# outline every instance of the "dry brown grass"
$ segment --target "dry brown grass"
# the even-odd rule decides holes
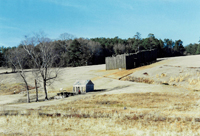
[[[180,80],[180,78],[178,77],[176,77],[175,81],[178,83]]]
[[[7,95],[16,94],[23,91],[26,91],[26,88],[24,83],[15,83],[13,84],[0,84],[0,95]],[[30,89],[34,89],[34,87],[30,86],[29,87]]]
[[[170,81],[168,82],[174,82],[175,80],[175,78],[174,77],[170,77]]]
[[[123,81],[128,81],[137,82],[144,83],[153,84],[154,82],[154,80],[152,79],[140,77],[127,76],[129,77],[124,78]]]
[[[160,73],[162,74],[156,74],[156,77],[159,78],[166,77],[168,75],[164,73]]]
[[[8,95],[17,94],[21,92],[25,92],[26,95],[26,88],[24,83],[15,83],[13,84],[0,84],[0,95]],[[35,94],[36,92],[35,87],[31,86],[29,86],[30,92],[29,90],[29,94]],[[73,87],[69,87],[67,88],[63,88],[63,91],[66,92],[66,91],[68,92],[72,92]],[[54,90],[52,91],[47,92],[50,93],[54,93],[54,94],[62,92],[59,90]],[[44,92],[42,91],[38,91],[39,94],[44,94]]]
[[[7,114],[12,114],[14,115],[0,116],[0,128],[4,129],[6,134],[38,135],[114,135],[167,135],[183,135],[200,134],[200,121],[199,114],[187,114],[188,111],[195,111],[196,109],[195,104],[200,97],[195,94],[165,93],[138,93],[134,94],[126,94],[104,95],[98,95],[90,98],[53,106],[42,107],[38,110],[18,111],[11,111]],[[127,109],[123,110],[125,106]]]
[[[124,80],[126,81],[139,82],[151,84],[160,84],[171,85],[181,87],[188,90],[199,90],[200,84],[200,77],[199,79],[200,72],[193,71],[185,73],[183,71],[176,74],[178,75],[174,74],[176,75],[170,76],[173,75],[169,73],[168,76],[166,73],[156,74],[156,75],[152,77],[153,76],[143,77],[137,77],[129,76],[123,79]]]
[[[169,83],[170,82],[176,82],[176,83],[185,81],[185,76],[179,76],[175,77],[170,77]]]
[[[200,82],[200,79],[198,78],[189,78],[188,81],[190,85],[197,85],[198,84],[199,86]]]
[[[168,75],[164,73],[163,73],[159,76],[162,77],[166,77]]]

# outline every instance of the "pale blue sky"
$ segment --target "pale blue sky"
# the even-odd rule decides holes
[[[74,35],[77,37],[91,38],[100,37],[108,37],[112,38],[118,36],[121,38],[126,38],[133,37],[137,31],[141,33],[142,38],[146,38],[149,33],[153,33],[156,38],[160,39],[168,38],[174,40],[182,39],[184,45],[191,43],[197,43],[200,36],[200,0],[0,0],[0,46],[17,46],[24,37],[24,35],[31,34],[34,32],[44,31],[51,39],[57,39],[59,35],[66,32]]]

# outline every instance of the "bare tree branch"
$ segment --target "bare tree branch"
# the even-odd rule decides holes
[[[35,74],[34,74],[39,80],[40,76],[42,78],[43,86],[45,94],[45,99],[48,100],[47,91],[47,90],[46,86],[52,83],[55,78],[57,78],[58,74],[58,71],[54,68],[52,67],[60,67],[61,65],[61,61],[57,62],[55,61],[57,60],[59,56],[55,50],[55,46],[54,42],[51,41],[51,39],[47,38],[44,33],[37,33],[39,34],[35,34],[35,36],[30,38],[25,37],[23,49],[30,55],[36,66],[34,67],[38,70],[35,70]],[[37,48],[37,52],[36,50]]]

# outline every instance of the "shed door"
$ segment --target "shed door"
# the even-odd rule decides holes
[[[78,92],[80,95],[81,92],[80,87],[78,87]]]
[[[80,91],[79,90],[78,86],[77,88],[76,86],[76,92]]]

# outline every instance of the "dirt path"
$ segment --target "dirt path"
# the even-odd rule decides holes
[[[21,94],[17,94],[15,95],[0,95],[0,105],[4,105],[10,103],[12,103],[18,100],[24,96]]]
[[[56,100],[52,99],[52,100],[36,102],[26,103],[8,104],[11,103],[12,103],[16,101],[20,98],[24,98],[21,96],[14,96],[14,94],[10,100],[9,98],[6,102],[4,99],[2,99],[2,102],[0,106],[0,111],[13,110],[18,110],[35,109],[39,109],[41,107],[46,106],[57,105],[61,104],[75,101],[83,99],[86,99],[93,96],[94,95],[96,95],[100,93],[101,92],[92,92],[90,93],[79,95],[72,96]],[[9,97],[5,95],[4,97],[1,96],[0,98],[8,98]],[[11,99],[14,98],[16,99]]]

